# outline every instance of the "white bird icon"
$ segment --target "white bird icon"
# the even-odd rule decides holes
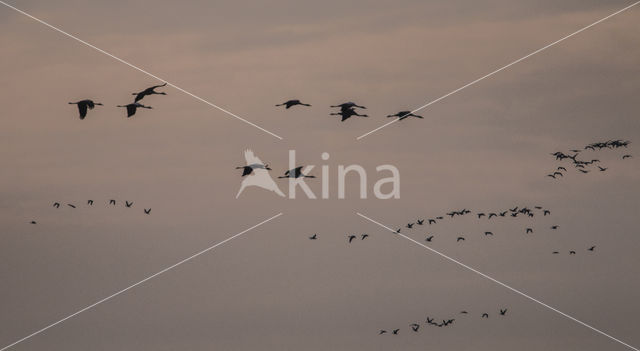
[[[241,186],[236,196],[237,199],[245,188],[251,186],[257,186],[274,192],[280,196],[285,198],[285,194],[281,191],[268,173],[268,167],[254,154],[252,150],[248,149],[243,152],[244,154],[247,166],[252,168],[251,173],[243,177],[244,178],[241,184]]]

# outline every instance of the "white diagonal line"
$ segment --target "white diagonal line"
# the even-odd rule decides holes
[[[0,351],[6,350],[51,328],[92,308],[117,296],[133,288],[166,272],[203,254],[214,249],[219,246],[236,238],[244,234],[249,231],[258,227],[282,215],[284,213],[279,213],[259,223],[236,234],[188,257],[145,278],[94,303],[83,308],[67,316],[14,342],[1,348]]]
[[[608,19],[633,7],[640,3],[640,1],[637,1],[628,6],[621,9],[605,17],[582,28],[570,34],[547,45],[524,56],[492,72],[485,75],[450,92],[410,112],[410,113],[414,113],[440,101],[458,92],[483,80],[526,59],[539,53],[557,44],[582,32]],[[384,124],[356,138],[357,141],[367,136],[400,120],[400,117]]]
[[[395,234],[433,252],[446,259],[481,276],[516,293],[549,309],[600,334],[629,348],[636,351],[640,351],[639,349],[624,342],[600,330],[565,313],[528,295],[527,294],[489,276],[463,263],[440,252],[403,234],[398,233],[389,227],[382,224],[356,211],[357,215],[381,227],[386,229]]]
[[[147,71],[124,60],[79,38],[60,29],[40,19],[5,2],[0,0],[0,4],[12,9],[58,32],[83,44],[124,64],[132,68],[164,83],[200,101],[225,113],[245,123],[254,127],[283,141],[283,138],[276,134],[225,109],[194,94],[178,86]]]

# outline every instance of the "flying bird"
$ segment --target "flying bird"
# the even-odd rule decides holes
[[[367,238],[368,236],[369,238],[369,235],[365,233],[366,234],[362,234],[361,236],[361,240],[363,240]]]
[[[380,330],[379,335],[381,335],[385,333],[387,333],[387,331],[385,330]]]
[[[544,210],[543,213],[544,216],[550,215],[552,213],[548,210]]]
[[[33,224],[37,224],[37,222],[33,220],[29,223]]]
[[[357,237],[354,235],[349,235],[348,238],[348,242],[350,243]]]
[[[409,223],[405,226],[410,229],[413,227],[414,223]]]
[[[526,233],[533,233],[533,229],[531,228],[526,228]]]
[[[625,154],[627,155],[623,155],[622,158],[622,159],[631,158],[632,156],[633,155]]]
[[[68,204],[66,205],[72,208],[76,208],[76,206],[72,204]]]
[[[570,256],[571,255],[575,255],[576,253],[576,252],[572,250],[573,251],[569,251]]]
[[[167,83],[164,83],[164,84],[153,86],[146,89],[140,92],[136,93],[132,93],[132,95],[135,95],[134,103],[136,103],[144,98],[145,96],[157,94],[160,95],[166,95],[166,93],[164,92],[156,92],[155,89],[161,87],[163,87],[167,85]]]
[[[489,318],[489,315],[487,313],[483,313],[482,316],[482,318]]]
[[[484,231],[485,236],[492,235],[494,234],[490,231],[486,231],[485,233]]]
[[[607,170],[609,168],[603,168],[605,167],[598,166],[599,170],[602,172]]]
[[[550,227],[552,228],[551,229],[555,230],[559,228],[559,226],[558,225],[554,225]]]
[[[111,199],[109,203],[112,205],[115,205],[116,204],[116,200],[112,199]]]
[[[392,334],[397,335],[398,335],[400,329],[396,329],[392,331]]]
[[[595,247],[596,246],[592,246],[587,249],[589,251],[594,251]]]
[[[432,235],[430,236],[428,236],[425,240],[428,242],[432,242],[432,240],[434,236]]]
[[[136,102],[125,105],[117,105],[117,107],[125,107],[127,111],[127,118],[131,117],[131,116],[135,115],[137,108],[141,108],[152,109],[152,107],[150,106],[146,106],[137,102]]]
[[[128,209],[129,208],[133,205],[133,202],[129,202],[125,200],[125,205]]]
[[[466,239],[463,237],[458,237],[456,241],[459,242],[459,241],[463,241]]]
[[[87,203],[89,205],[93,205],[94,201],[92,200],[88,200]]]
[[[504,309],[500,309],[500,315],[504,315],[503,316],[506,314],[507,310],[506,308]]]
[[[414,323],[410,325],[413,331],[416,332],[417,332],[420,327],[420,326],[421,325]]]
[[[311,240],[317,240],[317,234],[315,234],[310,237],[308,238]]]
[[[60,206],[61,205],[57,202],[54,202],[53,207],[59,208]]]
[[[360,114],[355,111],[356,110],[350,109],[341,109],[340,112],[334,113],[330,113],[330,115],[338,115],[342,116],[341,121],[344,121],[353,116],[364,117],[369,117],[368,115],[364,114]]]
[[[150,214],[151,210],[151,208],[147,209],[144,209],[144,213],[148,215]]]
[[[418,219],[417,222],[418,225],[423,225],[424,221],[423,219],[421,220],[422,219]]]
[[[299,166],[294,169],[286,171],[283,176],[279,176],[278,178],[301,178],[299,177],[308,178],[315,178],[315,176],[307,175],[306,175],[302,173],[302,168],[305,166]]]
[[[95,102],[89,99],[84,99],[86,100],[81,100],[77,102],[70,102],[67,104],[76,104],[78,108],[79,114],[80,119],[82,120],[86,117],[88,109],[92,110],[97,105],[103,106],[102,105],[104,104]]]
[[[256,156],[252,150],[248,149],[243,152],[247,166],[244,166],[243,175],[244,179],[242,181],[241,186],[236,196],[236,200],[245,188],[251,186],[257,186],[274,192],[280,196],[285,198],[285,194],[281,191],[268,172],[271,169],[266,165]]]
[[[310,104],[306,104],[301,102],[300,100],[295,99],[293,100],[289,100],[283,103],[275,105],[276,106],[282,106],[284,105],[286,109],[289,109],[291,107],[296,105],[311,106]]]
[[[402,120],[409,117],[414,117],[422,119],[425,118],[422,116],[413,114],[411,111],[401,111],[399,112],[391,115],[387,115],[388,119],[390,117],[398,117],[398,120]]]

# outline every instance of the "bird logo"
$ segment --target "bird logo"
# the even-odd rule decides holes
[[[244,151],[244,155],[246,162],[246,166],[238,167],[243,169],[243,179],[239,190],[236,196],[236,200],[247,186],[257,186],[274,192],[280,196],[285,198],[285,194],[279,189],[277,185],[268,173],[269,169],[268,165],[264,164],[254,153],[252,150],[248,149]]]

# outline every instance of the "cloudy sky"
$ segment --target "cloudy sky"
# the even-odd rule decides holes
[[[0,235],[0,348],[274,215],[283,215],[201,256],[14,346],[12,350],[300,350],[489,350],[624,350],[628,348],[355,215],[357,211],[393,228],[463,208],[474,211],[466,217],[402,231],[419,242],[434,234],[433,248],[638,348],[640,264],[637,216],[640,211],[639,120],[640,56],[639,8],[634,7],[419,112],[426,118],[403,120],[360,140],[355,138],[387,122],[386,114],[416,108],[631,4],[627,1],[459,1],[181,1],[11,1],[12,5],[283,137],[281,141],[173,88],[162,88],[168,95],[147,97],[143,102],[154,107],[129,118],[115,105],[130,103],[133,93],[160,82],[0,4],[0,74],[2,78],[0,128]],[[244,149],[251,148],[279,174],[288,168],[288,150],[296,149],[298,164],[329,168],[330,199],[280,198],[260,188],[249,188],[236,200]],[[376,165],[393,164],[401,173],[400,200],[359,199],[357,178],[347,179],[347,199],[337,199],[337,167],[356,163],[367,169],[369,196],[375,181],[388,175],[375,172]],[[582,174],[549,155],[609,139],[631,140],[628,150],[584,151],[585,158],[598,158],[607,171]],[[532,218],[477,220],[474,214],[539,204],[553,213]],[[370,117],[339,121],[328,106],[347,101],[364,104]],[[104,103],[79,121],[76,108],[66,103],[88,98]],[[457,319],[451,328],[425,327],[426,316]],[[273,106],[294,97],[314,105],[286,110]],[[569,169],[559,181],[544,176],[562,164]],[[347,234],[369,233],[370,238],[347,244]],[[401,328],[399,336],[377,336],[379,330]],[[319,196],[322,178],[306,181]],[[409,331],[411,322],[423,323],[419,333]],[[107,206],[108,199],[118,199],[118,206]],[[500,307],[510,311],[498,317]],[[625,152],[636,156],[623,161]]]

